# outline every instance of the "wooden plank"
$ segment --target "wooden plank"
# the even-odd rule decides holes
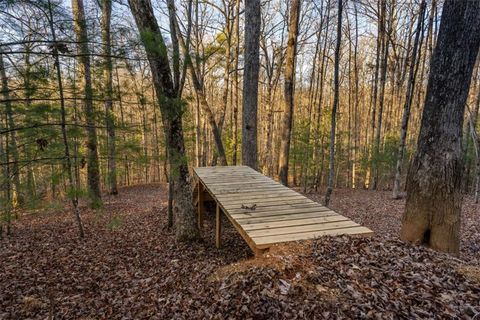
[[[227,188],[210,188],[210,191],[216,194],[216,195],[233,194],[243,194],[268,191],[272,191],[273,192],[279,190],[285,190],[286,188],[282,186],[276,186],[274,185],[270,186],[260,185],[262,186],[253,187],[249,187],[241,188],[243,187]]]
[[[257,199],[239,199],[221,200],[226,204],[228,208],[241,208],[242,204],[248,206],[256,205],[257,208],[261,206],[268,205],[266,204],[276,203],[280,205],[286,205],[294,201],[298,201],[304,203],[314,203],[314,201],[308,199],[300,195],[291,195],[281,197],[281,199],[277,198]]]
[[[296,211],[308,208],[324,208],[315,203],[306,203],[292,204],[278,205],[277,203],[273,203],[270,205],[262,207],[258,207],[253,212],[252,210],[239,208],[240,209],[229,209],[229,213],[233,215],[238,214],[257,212],[255,213],[262,212],[268,212],[275,211],[280,212],[287,211],[283,213],[289,213],[298,212]]]
[[[266,185],[264,184],[278,185],[273,181],[271,181],[260,178],[254,177],[256,178],[238,178],[232,177],[228,178],[229,177],[222,179],[212,178],[208,178],[200,179],[207,185],[213,187],[221,187],[230,186],[236,184],[244,185],[257,184],[261,184]]]
[[[208,180],[210,179],[203,179],[201,178],[203,182],[209,185],[210,186],[227,186],[237,184],[241,185],[246,183],[251,184],[262,184],[269,183],[273,185],[277,185],[278,183],[272,180],[268,179],[263,179],[259,178],[253,179],[226,179],[220,180],[214,179]]]
[[[227,188],[236,187],[241,187],[246,185],[251,186],[269,186],[278,185],[274,182],[256,181],[248,181],[248,184],[244,181],[236,182],[228,181],[230,182],[212,183],[208,183],[208,188],[211,189]],[[201,180],[205,183],[206,183],[203,179]]]
[[[280,210],[285,208],[295,208],[306,207],[317,204],[312,201],[310,202],[305,199],[290,199],[287,201],[270,201],[262,203],[256,203],[256,212],[267,211],[265,210],[271,211],[267,208],[271,208],[271,210],[276,210],[276,209]],[[227,205],[224,204],[225,208],[228,208],[228,211],[234,213],[243,213],[247,210],[252,213],[252,210],[242,208],[242,204],[247,204],[244,202],[234,203],[232,202]]]
[[[256,213],[253,210],[251,213],[229,214],[234,218],[241,224],[242,220],[254,218],[265,217],[288,214],[294,216],[301,213],[317,213],[318,216],[335,213],[335,212],[327,208],[317,207],[318,208],[312,207],[314,208],[307,208],[300,210],[300,209],[293,211],[293,210],[287,213],[280,211],[274,211],[260,212]]]
[[[243,227],[247,226],[250,224],[281,221],[309,219],[323,217],[334,216],[338,216],[338,214],[332,211],[333,212],[326,212],[319,214],[318,212],[300,213],[294,215],[290,213],[288,214],[263,217],[254,217],[247,219],[237,219],[238,223]]]
[[[306,206],[302,208],[280,207],[282,206],[273,207],[263,210],[254,210],[242,209],[245,211],[239,212],[233,212],[229,211],[229,214],[237,219],[241,219],[248,216],[253,217],[257,216],[259,217],[263,216],[287,214],[291,214],[311,212],[317,212],[319,215],[323,212],[333,212],[332,210],[326,207],[313,205],[309,206]]]
[[[258,249],[267,248],[273,244],[278,243],[293,241],[313,239],[319,237],[327,235],[357,234],[367,236],[373,235],[372,231],[366,227],[358,226],[359,227],[346,228],[330,230],[312,231],[307,232],[288,235],[282,235],[262,237],[252,238]]]
[[[247,231],[251,235],[250,231],[276,228],[296,226],[315,224],[333,222],[350,221],[350,219],[340,215],[331,215],[327,216],[323,216],[311,218],[299,219],[294,219],[293,215],[291,220],[275,221],[261,222],[245,224],[241,224],[243,229]]]
[[[327,222],[311,224],[308,225],[290,226],[275,228],[255,230],[247,231],[250,237],[254,238],[259,237],[264,237],[282,235],[288,235],[314,231],[333,230],[342,229],[360,226],[360,225],[350,220],[345,221],[331,222]]]
[[[216,207],[216,247],[219,248],[221,247],[221,228],[222,230],[221,221],[221,210],[219,205],[217,202]]]
[[[261,177],[270,179],[270,178],[258,173],[259,172],[243,171],[237,171],[235,172],[205,172],[201,173],[197,172],[196,174],[202,177],[217,176],[215,177],[222,176],[236,176],[234,175],[240,176],[244,175]]]
[[[288,190],[283,191],[279,191],[273,192],[269,191],[263,192],[259,191],[253,194],[249,193],[245,194],[241,193],[239,194],[231,194],[223,195],[215,194],[216,198],[222,201],[228,202],[231,200],[237,201],[235,200],[253,201],[257,199],[270,199],[274,198],[278,200],[286,196],[303,196],[299,194]]]
[[[214,166],[196,167],[195,166],[194,171],[199,172],[219,172],[223,171],[226,172],[235,171],[250,170],[254,171],[250,167],[241,165],[236,165],[238,166]]]

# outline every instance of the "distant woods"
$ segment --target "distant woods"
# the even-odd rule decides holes
[[[173,208],[179,238],[198,237],[197,230],[189,221],[194,218],[188,168],[194,166],[247,164],[287,185],[299,187],[305,192],[326,192],[325,203],[329,202],[333,189],[342,187],[392,190],[395,198],[404,198],[408,168],[413,159],[418,169],[419,157],[414,157],[420,130],[426,130],[422,118],[431,72],[437,68],[432,60],[436,51],[444,1],[346,0],[276,0],[272,1],[252,0],[134,0],[124,1],[100,0],[21,0],[0,2],[0,64],[1,90],[0,103],[1,223],[7,231],[20,210],[56,205],[56,200],[69,199],[80,231],[82,227],[78,208],[84,201],[94,208],[102,207],[102,193],[117,194],[119,186],[169,181]],[[454,185],[463,193],[480,194],[480,173],[479,146],[480,67],[475,56],[465,98],[466,112],[457,109],[459,132],[456,137],[461,146],[457,166],[460,174]]]

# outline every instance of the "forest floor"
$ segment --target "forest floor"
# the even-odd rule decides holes
[[[341,237],[325,237],[314,241],[275,247],[261,259],[252,259],[249,248],[232,227],[225,221],[222,250],[214,247],[213,216],[207,215],[203,242],[192,244],[176,244],[173,232],[166,229],[166,192],[163,185],[145,185],[122,188],[119,196],[106,196],[104,209],[95,212],[83,207],[82,212],[87,234],[85,240],[79,240],[71,212],[48,212],[25,216],[14,223],[14,235],[0,241],[0,319],[74,319],[209,319],[272,319],[433,318],[479,318],[480,308],[480,211],[469,197],[465,198],[461,257],[455,258],[401,242],[397,237],[404,200],[391,200],[390,192],[357,190],[336,190],[333,195],[332,208],[375,231],[377,236],[371,238]],[[311,199],[321,200],[321,196],[310,194]]]

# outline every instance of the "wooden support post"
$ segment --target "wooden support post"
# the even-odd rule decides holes
[[[204,189],[202,184],[199,180],[198,185],[198,204],[197,213],[198,223],[198,227],[201,231],[203,229],[204,211]]]
[[[220,207],[218,203],[216,203],[216,247],[219,248],[221,247],[221,211]]]

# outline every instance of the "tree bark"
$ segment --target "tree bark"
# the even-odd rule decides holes
[[[239,66],[240,44],[240,4],[241,0],[236,0],[235,9],[235,15],[234,28],[235,44],[234,69],[233,85],[234,87],[234,97],[235,105],[233,108],[233,129],[232,158],[232,164],[235,165],[237,164],[238,152],[238,119],[239,97],[239,71],[238,73]]]
[[[90,191],[91,203],[91,207],[98,207],[101,203],[100,178],[99,163],[97,149],[97,139],[93,101],[92,102],[93,94],[90,61],[88,43],[87,26],[85,16],[83,0],[72,0],[72,11],[74,19],[74,26],[79,54],[78,60],[82,70],[83,76],[84,106],[86,119],[87,143],[88,154],[87,169],[88,183]]]
[[[10,93],[3,57],[4,54],[0,50],[0,73],[2,84],[2,94],[5,101],[5,105],[6,119],[7,126],[10,130],[9,136],[10,136],[9,142],[6,147],[12,155],[13,159],[12,169],[13,185],[15,189],[16,200],[20,206],[24,204],[24,199],[23,194],[21,190],[20,175],[19,160],[19,155],[17,145],[17,140],[15,127],[15,123],[13,115],[13,111],[9,93]]]
[[[337,27],[337,35],[335,52],[334,73],[334,98],[332,110],[331,121],[330,145],[329,160],[329,170],[328,183],[324,201],[325,207],[329,205],[331,195],[333,190],[335,167],[335,146],[336,124],[336,116],[339,103],[339,73],[340,51],[341,50],[342,22],[343,0],[338,0]]]
[[[102,36],[104,60],[104,71],[103,69],[105,85],[105,105],[107,134],[108,138],[107,142],[108,156],[108,174],[109,192],[114,195],[118,194],[116,164],[116,146],[115,123],[113,108],[113,65],[111,55],[111,22],[112,0],[103,0],[102,7],[102,19],[101,23],[102,27]]]
[[[257,115],[258,93],[259,67],[259,44],[261,16],[260,0],[245,0],[245,37],[244,54],[245,58],[243,84],[243,108],[242,131],[242,164],[257,170],[258,166],[257,145]]]
[[[460,236],[462,195],[460,190],[462,178],[462,131],[465,107],[475,61],[479,51],[480,41],[480,2],[447,0],[444,5],[436,47],[433,52],[428,83],[416,153],[407,177],[407,201],[402,223],[401,236],[403,240],[425,245],[438,250],[458,254],[460,245]]]
[[[291,4],[290,17],[288,32],[288,39],[285,66],[285,84],[284,88],[285,110],[283,117],[281,136],[281,141],[279,161],[279,174],[280,182],[288,187],[288,174],[289,156],[294,107],[294,93],[295,71],[295,66],[298,32],[301,0],[293,0]]]
[[[413,99],[413,95],[416,81],[416,77],[418,69],[417,57],[417,53],[421,45],[421,40],[423,37],[423,23],[426,7],[426,1],[422,0],[420,6],[414,43],[412,54],[410,61],[409,76],[407,87],[406,99],[405,100],[401,125],[401,129],[399,146],[397,158],[395,175],[393,189],[393,199],[400,199],[400,188],[401,172],[404,156],[407,133],[411,107]]]
[[[380,75],[378,99],[379,104],[378,107],[378,113],[377,122],[374,140],[374,149],[372,161],[372,173],[371,171],[372,178],[371,189],[376,190],[377,189],[379,174],[379,160],[380,142],[382,127],[383,113],[385,101],[385,88],[388,64],[389,48],[389,38],[394,7],[392,4],[390,10],[391,10],[389,20],[389,29],[387,32],[386,9],[386,0],[381,0],[381,13],[380,34],[379,34],[381,45],[381,50],[383,55],[380,67]],[[377,119],[373,118],[373,122]]]
[[[145,48],[150,66],[158,102],[161,110],[167,144],[169,165],[174,187],[174,202],[173,206],[176,217],[176,236],[179,241],[185,241],[198,239],[200,235],[197,225],[193,206],[190,179],[184,141],[182,121],[182,103],[175,90],[171,75],[167,49],[155,17],[149,0],[129,0],[130,7],[140,33],[141,40]]]

